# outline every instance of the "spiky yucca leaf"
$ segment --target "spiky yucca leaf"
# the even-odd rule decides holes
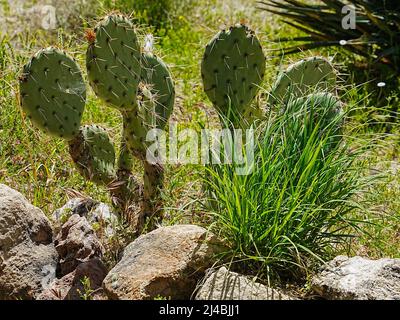
[[[396,0],[355,0],[351,1],[337,0],[301,1],[297,0],[269,0],[259,2],[261,9],[277,14],[284,18],[284,22],[308,34],[308,36],[291,39],[280,39],[280,41],[298,41],[302,44],[285,48],[284,53],[289,54],[320,47],[344,45],[344,48],[367,58],[372,62],[380,62],[388,65],[394,69],[396,73],[400,73],[400,2]],[[346,14],[341,11],[347,5],[353,5],[356,11],[356,29],[343,29],[342,20]]]

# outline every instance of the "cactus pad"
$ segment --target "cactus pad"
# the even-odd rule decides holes
[[[89,45],[87,52],[87,67],[90,83],[97,95],[110,105],[120,110],[125,110],[132,109],[135,103],[138,84],[139,83],[141,70],[140,63],[140,48],[135,29],[131,22],[125,17],[121,15],[109,15],[95,27],[95,39]]]
[[[104,129],[96,125],[87,125],[80,128],[79,134],[75,139],[70,142],[70,153],[78,169],[84,177],[94,182],[106,184],[112,181],[115,177],[115,152],[113,143],[111,142],[107,133]]]
[[[256,95],[264,76],[265,68],[265,57],[259,41],[255,35],[250,29],[243,25],[237,25],[227,30],[223,30],[216,35],[206,47],[205,53],[201,65],[201,69],[204,87],[205,92],[211,101],[217,108],[220,113],[227,114],[230,106],[236,112],[242,113],[245,108],[249,105]]]
[[[78,133],[86,98],[86,89],[81,72],[76,62],[65,53],[55,48],[50,47],[37,52],[23,68],[23,72],[20,78],[20,92],[22,108],[26,112],[27,116],[38,128],[43,130],[52,135],[70,140]]]
[[[144,53],[142,56],[142,72],[141,74],[142,82],[149,86],[151,92],[155,100],[155,110],[157,117],[156,121],[157,123],[157,128],[163,129],[165,126],[173,110],[175,95],[175,90],[173,80],[166,64],[158,57],[150,53]]]
[[[312,57],[307,59],[306,59],[289,66],[287,70],[281,73],[278,77],[273,87],[270,98],[270,103],[288,101],[290,96],[292,100],[306,95],[315,90],[323,90],[332,91],[336,84],[336,76],[335,69],[329,61],[321,57]]]

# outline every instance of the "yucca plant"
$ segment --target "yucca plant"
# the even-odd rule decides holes
[[[284,22],[308,34],[308,36],[289,39],[280,39],[280,41],[299,41],[300,45],[286,47],[283,51],[285,55],[305,50],[329,46],[341,46],[350,51],[366,58],[372,63],[378,62],[390,66],[396,74],[400,74],[400,2],[396,0],[354,0],[350,1],[340,0],[301,1],[296,0],[270,0],[258,2],[261,9],[279,15],[284,18]],[[347,4],[355,8],[355,29],[342,28],[342,19],[347,15],[341,11]]]

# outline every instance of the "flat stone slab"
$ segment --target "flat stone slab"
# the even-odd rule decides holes
[[[217,270],[210,270],[207,275],[196,294],[195,299],[198,300],[291,300],[293,299],[277,289],[274,289],[260,283],[254,281],[248,277],[234,272],[229,271],[224,267],[222,267]]]

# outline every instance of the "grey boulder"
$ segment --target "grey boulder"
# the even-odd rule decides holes
[[[400,259],[386,259],[372,260],[356,256],[351,258],[344,256],[338,256],[324,266],[321,272],[312,279],[312,288],[318,295],[326,299],[337,300],[400,300]]]
[[[49,221],[42,211],[30,204],[22,194],[12,189],[5,185],[0,184],[0,299],[34,299],[55,279],[57,262],[57,253],[52,243],[52,228]]]

